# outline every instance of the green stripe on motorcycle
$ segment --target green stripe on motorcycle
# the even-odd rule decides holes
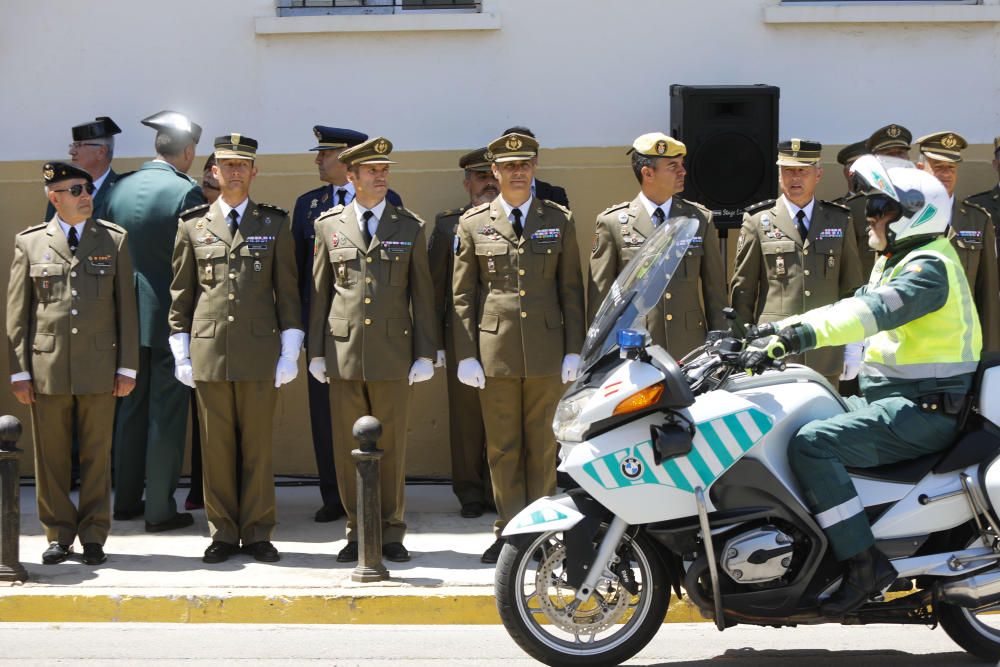
[[[744,451],[748,450],[754,443],[753,440],[740,423],[738,419],[735,415],[727,415],[721,419],[730,432],[740,448]]]
[[[687,456],[688,461],[698,474],[701,479],[706,485],[714,481],[715,476],[704,460],[701,455],[695,448]]]
[[[718,458],[723,467],[729,467],[734,461],[734,460],[725,446],[723,442],[709,422],[698,426],[699,431],[712,450]]]
[[[773,421],[769,416],[759,410],[751,409],[749,413],[754,422],[763,435],[767,434],[773,427]]]
[[[670,477],[676,487],[682,491],[693,492],[693,488],[684,475],[677,464],[674,460],[668,460],[663,462],[663,467]]]

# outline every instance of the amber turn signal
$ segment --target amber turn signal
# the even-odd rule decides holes
[[[657,403],[662,395],[664,388],[662,384],[656,384],[640,391],[630,396],[619,403],[613,411],[613,415],[618,415],[627,414],[647,408]]]

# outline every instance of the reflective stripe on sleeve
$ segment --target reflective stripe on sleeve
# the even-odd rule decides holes
[[[822,529],[826,529],[836,524],[851,518],[864,511],[864,508],[858,496],[855,496],[850,499],[838,505],[819,513],[815,517],[817,522]]]

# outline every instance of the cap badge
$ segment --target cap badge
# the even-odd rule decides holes
[[[484,159],[488,161],[492,161],[494,159],[494,155],[491,151],[487,150],[484,154]]]
[[[791,142],[791,149],[792,151],[797,153],[801,148],[801,143],[799,139],[793,139]]]
[[[900,128],[895,125],[890,125],[886,131],[887,136],[894,139],[899,137],[902,133]]]
[[[948,149],[952,149],[956,147],[958,142],[957,138],[952,134],[947,134],[942,140],[942,146]]]
[[[322,135],[318,128],[314,128],[314,134],[318,141],[322,139]]]
[[[666,153],[667,147],[665,140],[661,140],[656,143],[655,150],[658,155],[663,155]]]
[[[239,133],[232,133],[230,137],[230,141],[233,146],[233,150],[237,149],[239,142],[240,144],[241,136]]]
[[[44,170],[43,175],[44,179],[47,180],[51,180],[54,176],[54,170],[50,167],[49,167]]]
[[[380,140],[375,143],[374,147],[373,147],[376,153],[381,154],[387,153],[388,145],[385,140]]]
[[[523,143],[517,136],[512,136],[505,142],[505,146],[508,150],[515,151],[519,150],[522,147]]]

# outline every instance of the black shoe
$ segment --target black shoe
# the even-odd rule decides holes
[[[382,546],[382,553],[384,557],[390,561],[397,562],[408,562],[411,558],[409,552],[401,542],[390,542]]]
[[[82,560],[84,564],[91,565],[98,565],[103,563],[108,559],[101,544],[95,543],[85,543],[83,546],[83,555]]]
[[[326,523],[335,521],[347,515],[343,507],[339,503],[335,505],[324,505],[315,512],[314,521],[320,523]]]
[[[841,585],[820,607],[821,614],[830,617],[840,617],[862,605],[872,597],[879,594],[897,578],[897,572],[887,557],[874,546],[846,561],[846,570]]]
[[[41,561],[45,564],[56,564],[65,561],[68,556],[73,550],[72,545],[60,544],[56,542],[51,542],[48,547],[43,553]]]
[[[238,552],[238,547],[234,544],[218,541],[213,541],[205,551],[202,560],[206,563],[220,563],[225,561]]]
[[[464,518],[477,518],[483,515],[485,508],[484,503],[476,501],[467,503],[463,503],[461,508],[460,515]]]
[[[115,510],[113,514],[113,519],[117,521],[126,521],[135,519],[143,516],[145,503],[141,501],[137,509],[127,510]]]
[[[248,544],[244,544],[241,550],[242,553],[252,555],[254,559],[260,562],[266,562],[271,563],[280,561],[280,554],[270,541],[259,541]]]
[[[493,564],[497,563],[501,551],[506,541],[504,538],[497,538],[493,544],[483,553],[480,559],[482,563]]]
[[[346,546],[341,549],[336,558],[337,562],[346,563],[358,561],[358,542],[354,541],[349,541]]]
[[[193,516],[189,513],[177,513],[172,517],[164,521],[155,523],[145,522],[145,531],[148,533],[155,533],[168,531],[183,528],[190,526],[194,523]]]

